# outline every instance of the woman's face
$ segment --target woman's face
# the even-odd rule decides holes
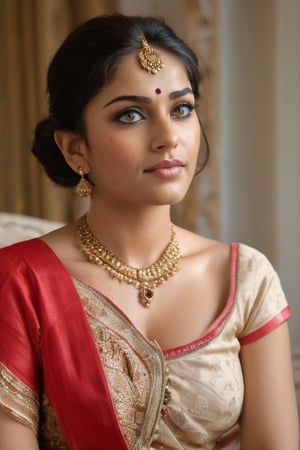
[[[107,201],[136,206],[174,204],[183,198],[194,175],[200,143],[200,127],[195,110],[195,99],[185,69],[177,58],[167,53],[160,51],[165,63],[164,67],[157,75],[150,74],[140,67],[136,54],[132,54],[122,59],[112,81],[88,103],[85,112],[86,131],[88,146],[86,154],[89,165],[91,178],[95,184],[94,197]]]

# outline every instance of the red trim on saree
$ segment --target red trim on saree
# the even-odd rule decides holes
[[[230,269],[230,286],[229,295],[225,306],[222,312],[217,318],[211,325],[205,334],[201,337],[187,344],[170,349],[164,351],[163,353],[166,358],[176,357],[184,353],[190,352],[199,348],[203,346],[212,340],[220,331],[223,326],[225,321],[230,313],[234,303],[236,292],[237,276],[238,256],[239,248],[237,243],[232,243],[231,246]]]
[[[26,276],[26,271],[23,267],[23,278],[19,282],[23,282],[23,296],[31,300],[30,308],[36,308],[41,330],[42,361],[45,389],[56,413],[66,441],[70,450],[105,450],[109,449],[128,450],[128,446],[119,426],[106,379],[94,338],[80,299],[70,276],[53,251],[41,239],[34,239],[25,242],[19,243],[2,250],[14,259],[18,258],[27,270],[28,282]]]
[[[239,339],[239,341],[241,345],[245,345],[255,341],[264,336],[275,329],[284,322],[288,320],[291,316],[291,311],[289,306],[287,306],[268,322],[261,327],[247,335]]]

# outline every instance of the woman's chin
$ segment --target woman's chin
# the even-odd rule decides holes
[[[187,189],[183,191],[181,190],[173,190],[170,192],[164,193],[160,193],[160,195],[157,195],[153,198],[151,203],[154,205],[175,205],[181,202],[184,198],[187,192]]]

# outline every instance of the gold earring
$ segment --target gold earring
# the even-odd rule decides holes
[[[78,173],[80,176],[81,177],[78,183],[75,187],[75,193],[79,195],[81,197],[86,197],[90,196],[93,190],[93,186],[84,176],[83,167],[81,166],[79,166],[78,171]]]

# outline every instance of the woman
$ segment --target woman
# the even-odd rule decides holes
[[[242,244],[223,244],[195,234],[170,223],[170,206],[182,200],[196,171],[201,131],[196,109],[198,99],[199,71],[194,53],[163,23],[155,19],[115,15],[95,18],[75,30],[62,45],[51,62],[48,73],[49,117],[37,125],[33,150],[52,180],[64,186],[74,186],[81,196],[90,196],[90,208],[86,216],[41,238],[14,245],[1,250],[0,433],[0,450],[65,449],[202,449],[241,448],[245,450],[294,450],[298,449],[297,418],[287,324],[290,313],[277,277],[267,259],[257,251]]]

